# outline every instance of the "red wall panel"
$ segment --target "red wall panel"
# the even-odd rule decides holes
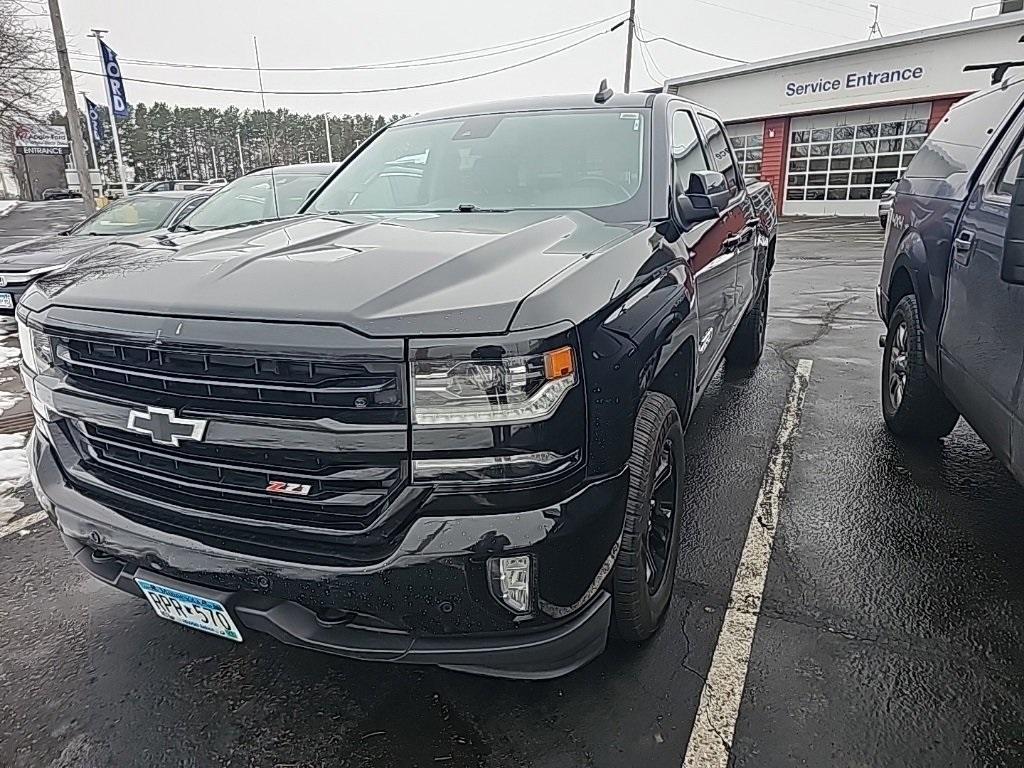
[[[789,137],[789,118],[783,118],[767,119],[764,124],[762,169],[761,176],[762,180],[770,183],[776,199],[778,212],[781,213],[784,196]]]
[[[930,133],[938,125],[948,112],[951,107],[961,99],[957,97],[958,98],[939,99],[932,102],[931,111],[928,128]]]

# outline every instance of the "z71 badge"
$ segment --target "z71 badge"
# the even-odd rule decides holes
[[[270,493],[306,496],[311,492],[311,486],[307,484],[290,483],[278,481],[271,481],[265,490]]]

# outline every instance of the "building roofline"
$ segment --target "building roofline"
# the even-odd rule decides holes
[[[764,122],[775,119],[793,119],[815,115],[822,115],[890,107],[896,107],[925,102],[930,102],[947,99],[959,100],[977,92],[973,91],[958,91],[960,92],[943,93],[922,97],[916,96],[894,100],[882,99],[872,102],[863,104],[827,107],[811,107],[791,112],[779,112],[755,116],[734,118],[724,121],[727,126],[748,123]]]
[[[863,41],[809,51],[721,69],[707,71],[687,76],[665,80],[664,88],[693,84],[759,72],[783,67],[858,54],[870,51],[877,51],[910,43],[936,40],[969,34],[985,30],[1011,26],[1024,25],[1024,11],[915,31],[869,41]]]

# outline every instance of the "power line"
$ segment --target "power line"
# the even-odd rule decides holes
[[[787,21],[780,19],[763,15],[721,4],[707,0],[695,0],[695,2],[733,12],[734,13],[741,14],[778,24],[800,28],[819,33],[824,34],[841,39],[852,40],[851,38],[818,28]]]
[[[656,84],[663,82],[656,77],[652,71],[649,63],[645,44],[643,42],[637,34],[637,39],[640,44],[637,46],[639,50],[642,65],[649,78]]]
[[[842,11],[837,9],[842,8],[855,9],[855,6],[849,6],[837,3],[833,3],[827,6],[811,2],[808,0],[790,0],[790,2],[797,3],[822,10],[831,11],[859,19],[870,18],[871,12],[857,9],[859,12],[855,14],[848,11]]]
[[[663,86],[665,82],[669,79],[669,75],[664,72],[658,64],[653,53],[647,44],[641,42],[640,46],[654,70],[654,73],[658,76],[654,79],[657,84]]]
[[[484,47],[445,54],[416,58],[363,64],[315,67],[296,66],[282,67],[262,67],[262,72],[312,72],[396,69],[454,63],[505,54],[555,41],[623,17],[626,12],[622,12],[573,27],[531,38]],[[256,71],[255,67],[247,65],[220,65],[121,58],[122,63],[144,66],[175,68],[232,71]]]
[[[636,36],[641,43],[650,43],[656,41],[664,41],[689,51],[724,60],[742,64],[750,63],[749,61],[719,54],[682,43],[673,39],[658,35],[656,35],[647,39]],[[652,34],[650,31],[637,25],[645,34]]]
[[[638,37],[641,44],[641,48],[645,51],[648,58],[656,73],[660,75],[660,82],[664,83],[669,77],[661,68],[658,64],[655,57],[648,44],[643,40]],[[638,21],[637,26],[641,31],[645,31]]]
[[[198,85],[187,83],[172,82],[122,76],[124,81],[184,89],[232,93],[286,95],[348,95],[393,92],[452,84],[480,78],[518,68],[559,54],[584,44],[611,31],[608,29],[591,35],[581,40],[526,60],[475,74],[437,81],[390,87],[347,90],[320,90],[310,91],[245,89]],[[72,69],[75,74],[97,77],[103,77],[101,73]]]

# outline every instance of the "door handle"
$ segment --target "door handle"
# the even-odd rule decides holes
[[[754,231],[754,227],[746,227],[737,234],[726,238],[723,242],[723,246],[725,250],[729,250],[741,247],[750,243],[753,238]]]
[[[955,262],[964,266],[968,265],[975,241],[975,233],[968,230],[964,230],[959,233],[953,243],[954,252],[953,257]]]

